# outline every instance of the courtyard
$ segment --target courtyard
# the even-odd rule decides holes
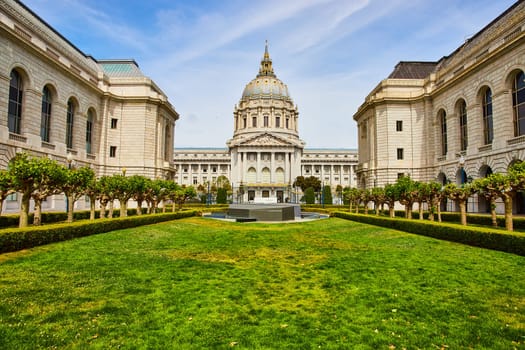
[[[259,223],[247,225],[195,217],[170,222],[91,236],[0,256],[0,344],[3,349],[74,348],[181,349],[348,349],[511,349],[525,347],[525,281],[522,276],[525,257],[452,243],[334,218],[317,221],[276,225]]]

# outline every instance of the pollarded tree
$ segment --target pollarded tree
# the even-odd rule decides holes
[[[31,166],[33,167],[33,187],[31,195],[34,202],[34,213],[33,224],[37,226],[41,225],[41,214],[42,202],[48,197],[54,194],[58,194],[62,192],[61,187],[66,178],[66,168],[55,161],[45,157],[43,158],[34,158],[30,159]]]
[[[427,188],[429,199],[430,208],[429,209],[429,220],[434,222],[434,216],[436,212],[439,220],[437,221],[441,222],[441,202],[445,195],[442,188],[443,186],[436,182],[431,182],[427,184]]]
[[[40,224],[40,214],[41,202],[48,196],[57,192],[56,187],[58,183],[62,184],[65,177],[60,165],[57,163],[47,158],[38,158],[30,157],[25,153],[19,153],[10,161],[8,173],[12,184],[12,189],[21,193],[22,197],[19,221],[19,227],[26,227],[28,222],[30,198],[34,197],[36,206],[36,225]]]
[[[114,197],[112,185],[111,186],[112,177],[107,175],[99,178],[97,182],[98,199],[100,204],[100,218],[106,218],[106,210],[108,203],[113,203]],[[109,214],[108,212],[108,217],[111,218],[113,214],[112,205],[111,206]]]
[[[412,213],[413,205],[416,199],[418,189],[417,188],[417,182],[412,180],[409,176],[403,176],[398,179],[396,183],[399,193],[399,202],[405,206],[405,217],[408,219],[412,219]]]
[[[370,197],[371,195],[371,200],[374,202],[375,212],[376,215],[379,215],[379,210],[381,206],[382,205],[387,202],[387,198],[386,196],[385,189],[384,189],[380,187],[375,187],[371,189]]]
[[[86,166],[80,168],[68,169],[66,172],[66,181],[61,185],[62,190],[68,199],[67,218],[67,222],[73,222],[73,218],[74,204],[82,195],[85,195],[85,192],[95,177],[94,171],[90,168]]]
[[[389,207],[389,217],[394,218],[395,216],[395,202],[399,200],[399,187],[393,184],[386,184],[384,190],[385,198],[385,202]]]
[[[149,184],[151,180],[143,176],[139,175],[134,175],[128,178],[128,180],[132,184],[133,194],[133,198],[137,204],[137,209],[136,211],[137,215],[142,215],[142,204],[146,199],[146,194]]]
[[[133,188],[134,182],[129,180],[125,175],[115,174],[112,177],[111,184],[115,198],[119,201],[120,213],[120,217],[127,217],[127,206],[129,201],[135,193],[135,189]]]
[[[416,184],[417,190],[415,194],[415,200],[418,204],[419,220],[423,220],[424,218],[423,208],[423,204],[430,201],[429,198],[430,194],[429,193],[429,187],[428,183],[421,182],[417,182]]]
[[[453,183],[448,183],[444,188],[444,192],[447,197],[457,202],[459,206],[460,210],[461,225],[467,225],[466,204],[469,197],[475,193],[475,188],[471,184],[467,183],[460,186]]]
[[[86,186],[85,195],[89,198],[90,204],[90,220],[94,220],[95,218],[96,205],[96,201],[99,196],[99,191],[98,180],[94,177],[91,182],[89,182],[87,188]]]
[[[364,213],[367,214],[369,209],[368,206],[369,203],[372,199],[371,191],[367,189],[362,189],[364,190],[360,190],[359,196],[359,200],[362,204],[363,202],[364,209]]]
[[[177,203],[178,210],[181,210],[184,203],[189,199],[193,198],[197,196],[197,192],[193,186],[188,186],[182,185],[184,186],[178,186],[178,187],[175,193],[176,194],[175,201],[173,208],[173,212],[175,209],[175,203]],[[221,188],[222,191],[226,190],[223,188]]]
[[[343,196],[348,200],[349,204],[349,211],[352,212],[353,208],[354,204],[355,206],[356,213],[358,213],[359,206],[360,190],[356,188],[353,188],[347,187],[343,189]]]
[[[491,187],[491,179],[487,177],[483,178],[478,178],[473,181],[472,185],[478,193],[479,195],[484,197],[488,201],[490,205],[491,219],[492,226],[497,227],[496,203],[496,199],[500,197],[499,192]]]
[[[512,207],[513,199],[517,193],[525,188],[525,162],[521,162],[515,164],[509,168],[508,174],[494,173],[487,177],[486,190],[495,193],[503,200],[505,208],[505,225],[507,230],[512,231],[513,229],[513,224]]]
[[[12,193],[14,193],[12,181],[10,173],[6,170],[0,170],[0,215],[1,215],[3,207],[4,200]]]

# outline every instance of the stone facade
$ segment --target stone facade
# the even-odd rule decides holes
[[[316,176],[326,185],[330,185],[334,192],[338,184],[343,187],[355,186],[355,167],[357,163],[357,152],[352,150],[312,150],[304,149],[305,143],[299,138],[298,127],[299,113],[290,96],[286,84],[277,78],[273,69],[267,46],[256,78],[249,82],[245,87],[238,105],[234,109],[234,133],[232,139],[227,141],[228,149],[176,149],[175,154],[175,162],[177,170],[176,181],[182,184],[195,185],[215,182],[219,175],[226,176],[231,182],[234,189],[234,201],[269,203],[292,201],[296,202],[301,194],[292,186],[297,176]]]
[[[495,172],[505,172],[513,162],[525,159],[525,127],[521,127],[525,121],[525,94],[523,76],[525,69],[525,1],[518,1],[512,6],[451,54],[435,62],[400,62],[389,77],[378,84],[367,97],[353,117],[358,126],[359,150],[358,180],[360,188],[369,188],[395,182],[399,176],[409,174],[414,180],[462,183]],[[487,211],[489,206],[481,199],[474,198],[468,206],[470,211]],[[518,199],[516,211],[521,211],[522,200]]]
[[[90,165],[98,176],[108,175],[126,170],[127,175],[139,174],[152,178],[173,178],[175,172],[173,157],[174,127],[179,116],[160,88],[141,72],[136,62],[132,60],[98,60],[85,54],[52,28],[22,3],[12,0],[0,1],[0,169],[5,169],[10,159],[18,152],[26,152],[39,156],[47,156],[67,165],[67,154],[72,156],[72,166]],[[61,205],[54,199],[46,202],[44,209],[56,209]],[[6,208],[18,207],[15,195],[8,200]],[[48,101],[47,106],[44,113],[44,100]],[[19,102],[20,109],[12,107]],[[77,206],[84,207],[81,200]]]

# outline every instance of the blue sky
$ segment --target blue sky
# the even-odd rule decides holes
[[[398,61],[435,61],[449,54],[514,3],[510,0],[275,0],[258,1],[224,0],[22,0],[26,5],[85,53],[99,59],[132,58],[137,61],[142,71],[159,85],[181,116],[176,126],[174,147],[225,147],[225,142],[233,135],[233,110],[240,98],[245,85],[256,76],[263,53],[265,40],[269,40],[269,50],[277,76],[287,85],[300,113],[299,133],[308,148],[357,148],[357,129],[352,117],[367,95],[381,80],[387,77]]]

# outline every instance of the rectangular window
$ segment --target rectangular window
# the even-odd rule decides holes
[[[403,173],[397,173],[397,179],[400,179],[404,177],[406,175]]]
[[[113,118],[111,120],[111,129],[115,129],[117,128],[118,120],[119,119]]]
[[[400,132],[403,131],[403,121],[399,120],[397,121],[396,122],[396,131]]]
[[[252,127],[257,127],[257,117],[252,117]]]
[[[399,160],[403,160],[404,158],[404,149],[402,148],[397,148],[397,159]]]
[[[268,121],[269,121],[269,117],[268,116],[264,116],[263,118],[264,122],[264,127],[268,127],[269,126]]]
[[[197,185],[198,183],[197,177],[193,177],[193,185]]]
[[[115,146],[110,146],[110,155],[108,155],[112,158],[116,157],[116,155],[117,147]]]
[[[276,128],[280,128],[280,117],[276,117],[275,122],[276,126],[275,124]]]
[[[289,129],[289,118],[286,118],[286,129]]]

